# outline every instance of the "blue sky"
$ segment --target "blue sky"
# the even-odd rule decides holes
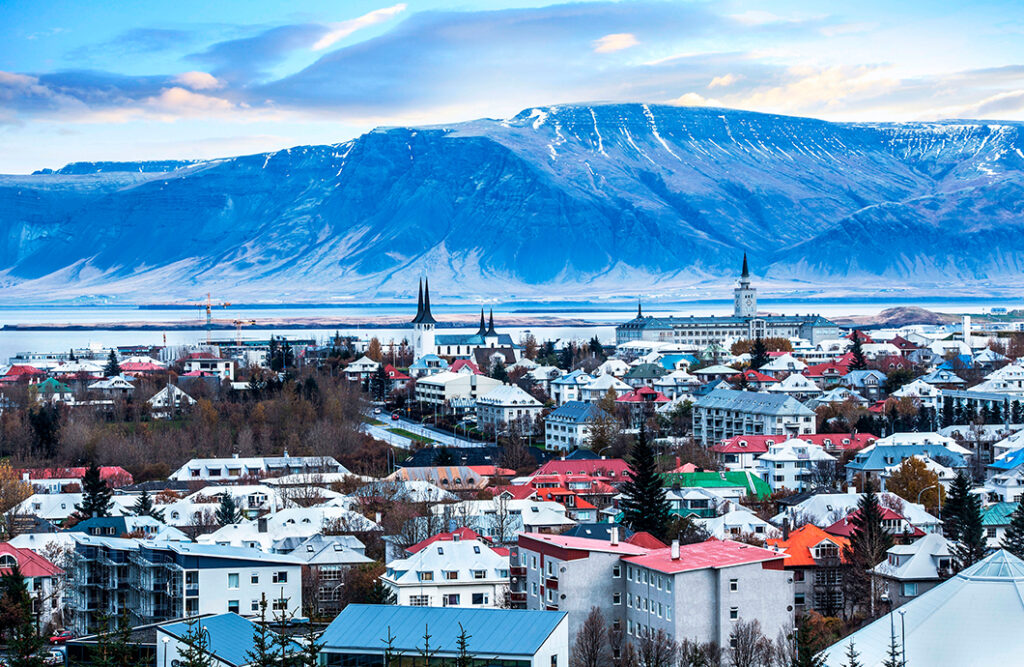
[[[1024,120],[1024,2],[864,1],[849,3],[779,0],[772,2],[717,2],[647,1],[546,3],[526,1],[364,0],[277,2],[266,0],[138,0],[3,0],[0,4],[0,173],[21,173],[78,160],[124,160],[214,157],[274,150],[298,144],[341,142],[378,125],[442,123],[482,117],[508,117],[531,105],[613,101],[720,106],[852,121],[903,121],[960,118]]]

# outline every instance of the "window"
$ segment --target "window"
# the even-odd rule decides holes
[[[500,569],[498,573],[499,578],[508,578],[509,576],[509,571],[505,569]]]
[[[738,579],[730,579],[729,582],[729,590],[733,592],[739,591],[738,590]]]
[[[531,569],[537,570],[537,557],[532,555],[531,560]]]
[[[672,619],[672,606],[670,605],[666,605],[665,610],[665,617],[667,621],[671,621]]]
[[[615,578],[621,578],[621,566],[619,565],[615,565],[614,567],[613,565],[612,577]]]
[[[414,595],[409,597],[409,605],[422,607],[429,606],[429,596],[423,595]]]
[[[421,571],[417,573],[419,581],[433,581],[433,571]]]
[[[259,574],[257,573],[252,573],[250,578],[251,584],[259,584]]]
[[[537,596],[538,592],[538,588],[537,583],[533,583],[532,586],[532,594],[533,596]]]
[[[239,613],[240,608],[238,600],[229,600],[227,604],[227,611],[230,613]]]
[[[287,571],[278,571],[273,574],[272,579],[272,583],[287,583],[288,577]]]
[[[17,565],[17,561],[15,557],[11,554],[4,554],[0,556],[0,568],[12,568]]]
[[[258,612],[260,607],[260,601],[258,600],[252,600],[250,606],[250,610],[253,612]]]
[[[794,596],[794,604],[797,606],[803,606],[805,603],[805,593],[796,593]]]
[[[905,597],[915,597],[918,593],[918,587],[916,582],[902,583],[902,595]]]
[[[443,596],[443,602],[444,606],[458,606],[460,603],[460,594],[447,594]]]
[[[486,578],[486,571],[484,570],[474,570],[473,573],[473,578],[476,579],[482,579]]]
[[[621,603],[621,594],[617,592],[613,594],[613,598],[612,603],[615,605],[620,605]]]
[[[458,580],[458,571],[445,571],[444,574],[446,580]]]
[[[273,601],[273,611],[286,611],[288,608],[288,598],[278,598]]]
[[[805,574],[803,570],[795,570],[793,573],[795,583],[796,582],[803,582],[805,579]]]
[[[488,595],[485,593],[472,593],[472,605],[487,605],[489,602]]]
[[[738,607],[731,607],[729,612],[729,616],[730,620],[738,620],[739,616]]]
[[[555,654],[551,656],[551,667],[558,667],[558,659],[557,654]]]
[[[228,573],[228,589],[239,589],[239,573]]]

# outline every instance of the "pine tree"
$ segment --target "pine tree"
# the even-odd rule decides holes
[[[903,663],[900,652],[900,646],[896,639],[895,632],[892,631],[886,659],[881,663],[883,667],[903,667]]]
[[[751,349],[751,358],[750,367],[753,369],[759,369],[770,361],[767,348],[761,336],[757,334]]]
[[[805,618],[800,621],[796,631],[796,651],[790,667],[825,667],[825,661],[823,656],[816,655],[810,623]]]
[[[275,667],[297,667],[299,657],[296,653],[296,648],[295,644],[289,635],[284,632],[279,632],[272,635],[273,652],[276,657]],[[289,625],[294,618],[294,614],[289,612],[287,609],[283,609],[274,614],[274,622],[278,627],[283,628]],[[281,597],[284,598],[284,591],[282,587],[281,593]]]
[[[136,646],[131,639],[131,633],[132,629],[127,610],[122,610],[114,630],[100,634],[97,639],[97,650],[98,656],[93,661],[93,667],[135,667],[138,662]],[[107,622],[101,621],[100,625],[107,627]]]
[[[141,494],[131,509],[132,513],[136,516],[148,516],[156,519],[161,522],[164,521],[164,511],[156,508],[150,495],[146,489],[143,489]]]
[[[397,604],[396,596],[389,587],[378,578],[374,580],[373,584],[366,593],[361,601],[364,604],[389,605],[393,605]]]
[[[81,504],[75,506],[76,510],[88,518],[109,516],[109,511],[112,505],[112,492],[106,482],[101,478],[100,469],[93,460],[82,479],[82,490],[83,496]]]
[[[1018,399],[1011,402],[1011,423],[1016,424],[1020,424],[1022,419],[1024,419],[1024,410],[1022,410],[1022,404]]]
[[[635,531],[645,531],[659,538],[665,537],[670,518],[670,509],[661,477],[657,470],[654,452],[647,440],[646,428],[641,421],[639,436],[631,451],[630,465],[631,470],[628,474],[628,479],[622,486],[623,499],[621,505],[623,512],[623,523]]]
[[[953,399],[949,396],[944,396],[941,415],[941,424],[943,428],[954,425],[954,414]]]
[[[221,496],[220,503],[214,517],[221,526],[238,523],[242,521],[242,515],[230,493],[225,492]]]
[[[267,622],[267,612],[268,604],[265,593],[262,593],[259,605],[259,618],[254,622],[253,639],[253,646],[246,654],[247,664],[253,667],[271,667],[274,663],[273,640],[273,634],[269,629]]]
[[[840,667],[864,667],[863,664],[859,660],[859,654],[855,648],[855,643],[853,639],[851,639],[848,646],[845,656],[847,658],[847,662]]]
[[[984,558],[987,546],[987,542],[984,530],[980,496],[971,493],[967,499],[959,521],[959,540],[952,550],[958,571],[967,568]]]
[[[470,667],[473,663],[473,659],[469,651],[469,640],[472,636],[467,634],[463,625],[459,622],[460,632],[456,640],[456,646],[457,654],[454,663],[454,667]]]
[[[1005,532],[1001,542],[1001,547],[1019,558],[1024,558],[1024,502],[1018,502],[1010,517],[1010,523]]]
[[[961,532],[961,523],[966,510],[967,503],[970,496],[971,485],[965,473],[961,469],[952,483],[945,504],[942,509],[943,531],[947,539],[954,541],[959,541]]]
[[[387,637],[381,640],[385,646],[383,654],[383,663],[382,667],[392,667],[392,663],[402,664],[402,653],[394,648],[394,643],[397,638],[393,634],[389,626],[387,626]]]
[[[296,667],[319,667],[319,659],[320,653],[324,646],[323,642],[319,640],[322,634],[317,634],[312,623],[308,623],[306,631],[303,636],[302,648],[297,654],[295,663]]]
[[[852,529],[848,543],[844,549],[844,560],[850,564],[849,573],[851,577],[850,586],[851,595],[856,602],[866,605],[871,609],[875,598],[874,581],[870,571],[887,557],[887,552],[893,543],[892,537],[884,528],[882,522],[882,509],[870,480],[865,486],[865,492],[861,495],[857,510],[850,519]]]
[[[208,631],[202,627],[201,620],[193,617],[186,621],[188,630],[182,635],[178,650],[179,656],[177,663],[179,667],[213,667],[212,659],[210,653],[210,640]]]
[[[509,377],[504,364],[500,361],[495,361],[489,373],[490,377],[504,383],[508,383]]]
[[[851,349],[851,351],[853,358],[849,366],[849,370],[863,370],[867,369],[867,362],[863,352],[860,332],[855,330],[853,333],[853,343]]]
[[[117,358],[115,351],[111,349],[107,362],[104,368],[104,375],[107,377],[112,377],[120,375],[122,371]]]
[[[0,635],[6,638],[7,652],[12,666],[21,667],[43,667],[42,658],[37,655],[39,651],[44,645],[43,639],[37,635],[33,620],[31,599],[25,579],[16,562],[0,579],[0,611],[4,626],[0,628]]]

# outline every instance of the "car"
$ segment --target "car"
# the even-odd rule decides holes
[[[391,415],[391,419],[394,421],[399,421],[400,419],[400,417],[398,413],[394,413]]]
[[[65,665],[65,657],[64,652],[53,650],[41,658],[44,665]]]
[[[381,408],[377,407],[379,408],[374,408],[373,413],[373,414],[378,415],[382,413],[382,412]]]
[[[74,638],[74,633],[69,630],[62,630],[51,636],[48,640],[50,644],[62,644],[73,638]]]

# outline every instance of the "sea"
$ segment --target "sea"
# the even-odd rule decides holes
[[[97,346],[103,348],[127,345],[186,345],[206,342],[205,308],[123,305],[109,306],[87,305],[51,306],[0,306],[0,361],[23,352],[44,353]],[[241,305],[214,309],[215,320],[256,320],[256,324],[242,328],[242,340],[266,340],[270,335],[325,341],[336,333],[366,339],[377,337],[384,345],[410,338],[411,328],[373,327],[376,318],[414,316],[415,304],[394,303],[366,305]],[[614,343],[614,326],[635,316],[637,305],[632,303],[534,302],[487,303],[494,311],[496,328],[516,340],[530,332],[539,340],[588,340],[596,335],[604,343]],[[984,314],[994,307],[1021,308],[1020,301],[966,298],[943,301],[933,299],[918,301],[852,300],[804,301],[761,298],[759,311],[791,315],[816,313],[828,317],[871,315],[896,306],[915,306],[940,313],[961,314]],[[644,304],[644,315],[726,315],[732,312],[732,302],[725,300],[679,301]],[[133,330],[94,328],[84,330],[34,331],[3,329],[6,325],[32,325],[53,324],[87,326],[116,322],[177,323],[194,329],[143,329]],[[285,328],[259,327],[262,319],[339,318],[366,323],[363,327]],[[466,316],[479,312],[480,304],[433,305],[431,311],[440,323],[448,316]],[[551,326],[533,323],[529,326],[502,326],[502,317],[556,320]],[[236,330],[213,330],[212,338],[235,340]],[[439,328],[439,333],[471,333],[474,327]],[[556,323],[560,317],[586,321],[585,325],[567,326]]]

